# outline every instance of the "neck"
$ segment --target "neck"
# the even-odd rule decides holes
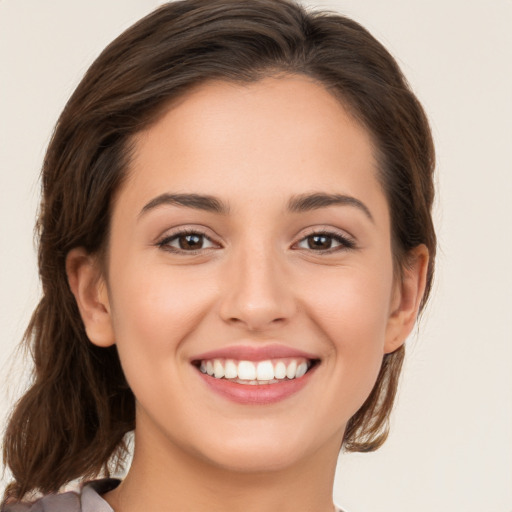
[[[152,451],[147,439],[139,439],[136,432],[134,457],[129,473],[119,487],[104,496],[116,512],[133,512],[143,510],[157,510],[163,512],[187,511],[232,512],[296,512],[300,511],[333,512],[332,491],[337,455],[336,449],[322,449],[291,466],[270,471],[244,472],[219,467],[170,443],[165,450]],[[339,445],[339,440],[333,440],[333,446]]]

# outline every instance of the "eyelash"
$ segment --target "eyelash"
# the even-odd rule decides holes
[[[334,242],[340,243],[338,247],[331,247],[325,250],[317,250],[309,248],[305,250],[309,250],[320,255],[325,255],[333,253],[344,250],[348,250],[353,249],[356,247],[355,241],[345,235],[339,233],[323,230],[318,231],[314,231],[308,234],[301,239],[298,243],[305,241],[310,238],[315,237],[323,237],[330,238]]]
[[[159,240],[156,245],[160,248],[169,252],[186,255],[195,255],[212,248],[204,248],[192,250],[188,250],[176,248],[169,245],[172,241],[177,240],[181,237],[190,236],[197,236],[206,239],[212,243],[216,243],[211,238],[201,231],[188,229],[184,229],[173,233]],[[356,246],[355,242],[349,237],[336,233],[323,230],[319,231],[314,231],[301,238],[298,243],[303,242],[312,237],[328,237],[334,242],[340,243],[338,247],[330,248],[325,250],[305,249],[320,255],[330,254],[338,251],[354,249]]]
[[[183,229],[166,236],[157,242],[157,246],[164,250],[174,253],[181,254],[193,255],[198,254],[205,250],[208,250],[209,248],[205,249],[187,250],[175,248],[169,245],[172,241],[177,240],[181,237],[190,236],[194,235],[199,237],[203,237],[213,243],[213,240],[204,233],[198,230],[187,229]]]

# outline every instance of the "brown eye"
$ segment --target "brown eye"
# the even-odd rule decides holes
[[[200,232],[181,232],[166,237],[156,244],[161,248],[171,252],[180,253],[193,253],[197,251],[214,248],[219,246],[207,236]]]
[[[197,234],[188,234],[178,236],[179,248],[183,250],[195,250],[203,248],[204,239],[203,235]]]
[[[324,250],[332,248],[332,241],[333,243],[332,237],[325,235],[313,235],[307,237],[308,245],[308,249],[319,250]]]
[[[355,242],[350,239],[349,238],[337,233],[319,232],[317,233],[313,233],[304,238],[297,244],[300,249],[306,249],[321,253],[323,252],[328,253],[346,249],[351,249],[355,247]]]

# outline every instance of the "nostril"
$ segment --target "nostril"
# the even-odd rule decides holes
[[[262,332],[272,326],[276,326],[284,324],[288,319],[281,317],[269,320],[263,319],[255,319],[254,317],[250,318],[243,319],[235,317],[228,318],[228,323],[236,325],[244,326],[248,331],[255,332]]]

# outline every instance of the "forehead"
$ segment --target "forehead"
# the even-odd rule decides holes
[[[318,82],[303,76],[286,76],[277,78],[267,78],[250,84],[239,84],[217,81],[200,85],[172,103],[155,124],[137,135],[135,139],[135,148],[129,171],[128,188],[143,201],[167,191],[191,192],[225,196],[232,200],[258,201],[263,197],[268,199],[319,190],[354,195],[382,194],[377,177],[377,167],[370,135],[346,110],[339,101]]]

